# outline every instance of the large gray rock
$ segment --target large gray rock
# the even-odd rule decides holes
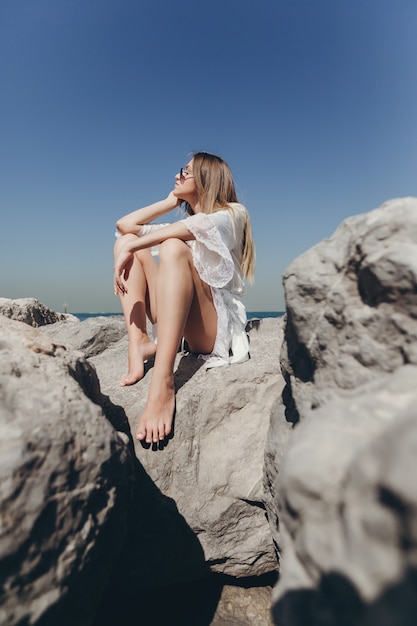
[[[0,315],[3,315],[10,319],[20,321],[35,327],[43,326],[67,319],[71,319],[75,320],[78,319],[69,314],[64,314],[58,313],[50,309],[34,298],[26,298],[16,299],[0,298]]]
[[[207,562],[214,571],[239,576],[262,574],[276,567],[276,557],[264,513],[265,508],[262,481],[263,453],[270,417],[281,408],[282,378],[279,371],[278,356],[282,339],[282,320],[267,319],[249,322],[252,360],[239,366],[205,371],[203,362],[190,355],[184,357],[179,353],[176,363],[177,413],[175,436],[168,445],[156,453],[135,442],[136,455],[161,492],[173,499],[203,546]],[[131,437],[146,399],[153,362],[148,363],[146,379],[132,387],[120,387],[119,381],[127,363],[127,339],[123,317],[96,317],[80,323],[61,322],[45,327],[44,331],[55,340],[94,356],[89,361],[96,366],[102,389],[113,405],[122,408],[122,419],[127,416],[131,425],[126,431]],[[279,432],[280,454],[284,452],[291,426],[284,419],[276,423]],[[112,418],[116,427],[122,429],[118,414]],[[147,578],[158,584],[157,576],[148,572]],[[135,580],[144,580],[135,565]],[[167,567],[157,570],[167,573]]]
[[[272,587],[268,586],[243,587],[239,586],[225,585],[222,590],[218,605],[213,619],[210,623],[210,626],[274,626],[270,612],[271,595]]]
[[[282,336],[282,319],[267,319],[250,324],[251,358],[247,363],[205,371],[204,362],[191,355],[178,355],[175,376],[177,406],[174,437],[157,449],[144,447],[140,442],[135,442],[136,455],[152,480],[162,493],[175,501],[179,511],[198,539],[204,551],[205,559],[211,570],[238,577],[260,575],[277,568],[275,552],[265,514],[263,487],[263,464],[264,450],[271,414],[276,410],[283,384],[279,368],[279,353]],[[131,387],[120,387],[119,381],[127,366],[127,339],[125,338],[89,360],[95,365],[103,393],[109,397],[113,405],[122,406],[130,423],[130,429],[133,435],[146,400],[152,366],[151,362],[143,380]],[[287,423],[283,423],[283,439],[291,426]]]
[[[298,420],[297,414],[318,406],[343,390],[353,389],[385,372],[391,372],[404,363],[417,363],[417,198],[393,200],[369,213],[349,218],[337,230],[331,238],[320,243],[295,260],[283,274],[287,310],[286,341],[281,358],[282,366],[296,409],[291,419]]]
[[[286,418],[296,425],[284,460],[266,455],[265,480],[273,492],[268,512],[281,554],[281,575],[273,596],[275,624],[290,626],[331,626],[353,624],[361,626],[414,625],[417,612],[417,493],[415,487],[415,464],[417,446],[417,199],[408,198],[392,201],[367,214],[347,219],[329,240],[324,241],[293,262],[284,274],[287,308],[287,322],[281,362],[287,385],[284,391]]]
[[[26,394],[16,394],[20,404],[15,408],[15,422],[43,424],[36,411],[46,416],[49,426],[40,429],[46,446],[53,440],[55,453],[46,467],[42,466],[42,504],[49,507],[49,499],[56,496],[55,490],[48,491],[55,475],[65,474],[68,462],[70,478],[62,478],[63,501],[70,505],[80,490],[80,483],[70,481],[74,467],[91,460],[95,483],[102,468],[120,464],[123,485],[113,488],[113,498],[123,500],[128,489],[130,496],[121,513],[115,507],[110,519],[120,519],[111,550],[105,550],[106,526],[94,525],[95,538],[88,544],[92,565],[84,568],[82,553],[85,533],[68,517],[81,556],[73,559],[79,576],[71,569],[73,562],[68,560],[65,535],[70,530],[62,521],[57,529],[51,520],[45,528],[48,538],[36,543],[32,528],[42,527],[43,509],[35,510],[32,518],[24,509],[19,514],[30,534],[24,538],[26,550],[18,552],[22,560],[11,560],[5,583],[14,579],[14,594],[4,596],[9,625],[18,624],[23,614],[35,624],[74,623],[87,624],[109,571],[111,587],[105,592],[121,598],[130,589],[143,590],[195,580],[214,571],[241,577],[261,575],[277,568],[276,557],[266,518],[262,482],[263,450],[271,414],[276,410],[283,383],[279,368],[278,356],[282,339],[282,320],[254,320],[249,325],[252,359],[244,364],[205,372],[203,362],[192,356],[178,355],[176,366],[177,412],[174,437],[161,450],[146,449],[132,438],[141,407],[145,403],[152,361],[143,381],[133,387],[121,388],[118,382],[127,365],[127,340],[122,318],[101,318],[81,322],[67,319],[44,326],[41,332],[2,317],[4,332],[3,354],[5,390],[11,384],[26,389]],[[25,472],[17,472],[35,492],[39,478],[23,452],[32,445],[24,440],[23,451],[13,456],[15,463],[25,463]],[[266,604],[269,595],[254,590],[247,595],[245,614],[267,615]],[[106,451],[109,445],[114,454],[106,465],[93,447],[85,453],[87,444],[77,439],[86,433],[95,432],[99,449]],[[66,558],[68,581],[63,576],[55,583],[56,569],[48,570],[51,553],[53,562]],[[29,576],[31,591],[22,583],[21,572],[30,570],[34,545],[39,566]],[[2,512],[7,516],[23,504],[3,494]],[[80,417],[72,396],[74,388],[88,407]],[[10,550],[19,549],[16,538],[7,538]],[[92,504],[85,500],[82,510],[87,518]],[[9,447],[7,432],[3,430],[2,446]],[[84,569],[95,583],[85,585]],[[120,553],[121,538],[126,530],[126,538]],[[44,595],[43,581],[52,593]],[[284,424],[283,439],[287,436],[288,424]],[[89,465],[85,471],[87,481],[91,469]],[[72,351],[83,348],[84,355]],[[75,409],[76,421],[69,417]],[[250,599],[257,596],[256,607]],[[53,554],[48,544],[56,546]],[[94,572],[98,563],[100,574]]]
[[[45,335],[25,324],[0,316],[0,445],[1,453],[0,516],[0,623],[6,626],[28,624],[57,625],[90,624],[103,588],[125,534],[128,497],[132,486],[131,478],[132,464],[126,445],[104,416],[100,407],[89,399],[85,392],[98,396],[98,382],[93,369],[81,353],[73,353],[51,342]]]
[[[285,616],[288,624],[301,625],[369,624],[373,626],[389,624],[408,624],[417,609],[416,581],[417,510],[417,496],[415,476],[415,461],[417,453],[417,366],[407,365],[362,387],[359,393],[350,392],[310,413],[296,428],[278,479],[278,502],[284,547],[280,580],[274,595],[276,624],[281,624]]]
[[[42,328],[42,331],[54,340],[54,342],[64,344],[68,347],[75,350],[80,350],[87,356],[94,356],[109,348],[112,344],[116,343],[126,335],[126,325],[122,316],[99,316],[88,318],[82,322],[76,317],[48,325]]]

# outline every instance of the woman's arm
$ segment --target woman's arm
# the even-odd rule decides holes
[[[118,231],[122,234],[131,233],[137,235],[140,233],[141,227],[143,224],[147,224],[153,220],[169,212],[180,205],[181,201],[171,192],[165,199],[140,209],[138,209],[117,220],[116,225]]]
[[[148,248],[157,245],[170,238],[175,238],[187,241],[195,239],[194,235],[190,232],[183,222],[179,221],[165,226],[142,236],[135,238],[128,238],[123,246],[119,255],[115,262],[114,271],[114,287],[115,295],[126,293],[126,288],[121,278],[124,273],[126,266],[134,253],[142,249]]]

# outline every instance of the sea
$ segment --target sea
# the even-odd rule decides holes
[[[247,316],[248,320],[254,319],[273,318],[277,318],[283,316],[285,312],[283,311],[247,311]],[[71,313],[82,321],[86,320],[87,318],[104,316],[105,317],[112,317],[117,316],[121,317],[123,315],[119,312],[83,312],[79,313]]]

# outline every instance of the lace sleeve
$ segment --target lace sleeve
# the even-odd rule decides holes
[[[169,225],[169,223],[162,223],[154,224],[150,223],[152,224],[146,224],[141,226],[141,229],[137,236],[142,236],[149,233]],[[115,233],[115,237],[118,238],[122,236],[122,234],[116,229]]]
[[[149,224],[141,225],[141,229],[137,236],[140,237],[142,236],[169,225],[169,223],[153,224]],[[155,245],[150,248],[152,256],[159,256],[159,245]],[[120,232],[116,229],[115,233],[115,237],[118,238],[122,236]]]
[[[231,281],[233,277],[235,269],[234,263],[229,249],[222,238],[216,225],[208,214],[198,213],[183,220],[187,228],[195,236],[195,241],[189,242],[192,253],[195,266],[201,279],[211,286],[221,288]]]

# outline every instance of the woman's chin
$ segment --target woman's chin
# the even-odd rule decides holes
[[[179,194],[175,192],[177,191],[174,189],[173,195],[178,198],[179,202],[181,203],[185,202],[185,200],[181,198]]]

